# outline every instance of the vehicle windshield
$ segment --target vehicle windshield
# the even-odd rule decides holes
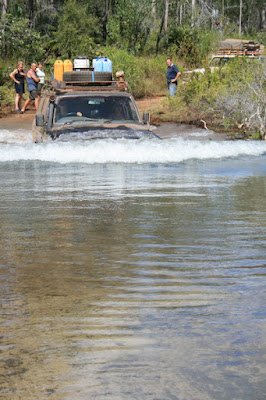
[[[93,96],[67,96],[60,98],[55,106],[55,123],[58,124],[91,123],[124,122],[140,122],[134,105],[130,98],[122,96]]]
[[[218,66],[216,67],[222,66],[232,59],[224,57],[214,57],[210,62],[210,66],[216,66],[214,67]]]

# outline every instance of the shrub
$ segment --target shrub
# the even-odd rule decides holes
[[[83,55],[91,57],[97,47],[94,40],[99,33],[98,30],[99,23],[97,18],[88,13],[88,5],[87,8],[84,4],[80,4],[75,0],[67,0],[62,8],[62,12],[59,17],[57,30],[54,34],[54,51],[56,51],[64,58],[72,58],[76,56]]]
[[[236,60],[235,63],[230,66],[224,78],[228,82],[227,89],[219,92],[216,104],[224,110],[224,115],[231,120],[234,125],[244,127],[249,131],[259,130],[262,135],[265,133],[266,117],[266,95],[265,91],[266,83],[266,63],[254,60],[250,63],[249,60],[241,59],[243,60]]]
[[[215,113],[223,115],[223,122],[225,127],[245,128],[247,131],[252,132],[258,130],[263,135],[265,131],[266,117],[266,112],[265,108],[266,100],[265,88],[266,84],[266,64],[259,61],[239,58],[234,60],[223,68],[211,73],[208,69],[204,75],[200,74],[194,74],[189,81],[180,88],[179,94],[188,109],[197,107],[197,114],[211,115],[214,117]]]
[[[1,54],[3,58],[16,59],[23,59],[31,62],[34,60],[40,60],[43,56],[45,52],[44,47],[44,42],[39,33],[36,31],[30,28],[30,24],[28,18],[16,18],[9,14],[5,14],[7,15],[0,21],[0,48]]]
[[[165,73],[166,67],[165,60],[165,56],[153,57],[135,57],[134,55],[130,54],[124,50],[116,50],[110,47],[102,49],[101,55],[109,57],[112,60],[114,75],[116,71],[123,70],[125,73],[125,80],[128,81],[130,89],[135,97],[151,96],[165,92],[166,84]]]
[[[3,112],[3,109],[6,107],[13,107],[14,103],[15,90],[13,89],[12,84],[8,83],[3,84],[5,85],[0,86],[0,111]]]
[[[192,67],[197,66],[201,66],[205,64],[210,52],[214,47],[217,42],[218,37],[217,33],[211,31],[207,31],[203,29],[196,28],[192,29],[189,25],[185,26],[174,26],[171,28],[167,37],[167,43],[168,51],[171,50],[177,54],[187,65]]]

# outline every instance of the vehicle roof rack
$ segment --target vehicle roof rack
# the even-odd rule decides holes
[[[119,91],[128,92],[128,84],[125,80],[100,81],[91,82],[87,81],[76,81],[66,82],[53,79],[53,80],[46,82],[42,90],[48,89],[57,92],[80,91]]]

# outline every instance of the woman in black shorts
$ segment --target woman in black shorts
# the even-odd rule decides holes
[[[16,112],[20,112],[21,108],[21,105],[22,97],[25,92],[24,81],[26,76],[23,70],[23,63],[19,62],[16,69],[10,74],[10,78],[15,82],[15,88],[16,92],[15,101],[15,106]]]

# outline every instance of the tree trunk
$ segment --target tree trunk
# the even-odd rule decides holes
[[[164,21],[164,27],[165,33],[167,32],[168,24],[169,8],[169,0],[165,0],[165,6]]]
[[[160,27],[159,32],[157,36],[156,47],[156,55],[158,55],[159,49],[159,44],[162,37],[162,33],[165,17],[164,19],[164,14],[165,10],[163,10],[163,14],[162,15]]]
[[[7,0],[2,0],[2,7],[1,14],[2,20],[5,16],[7,11]]]
[[[265,30],[266,28],[266,5],[263,5],[262,10],[261,8],[260,19],[260,28],[261,30]]]
[[[196,0],[191,0],[191,24],[192,28],[194,26],[195,18],[195,12]]]
[[[29,17],[29,18],[32,25],[34,21],[34,0],[30,0],[28,1]]]
[[[156,21],[156,1],[154,0],[152,0],[151,11],[153,17]]]
[[[242,9],[243,3],[242,5],[242,0],[240,0],[239,13],[239,35],[243,34],[242,33],[242,27],[241,29],[242,23]]]

